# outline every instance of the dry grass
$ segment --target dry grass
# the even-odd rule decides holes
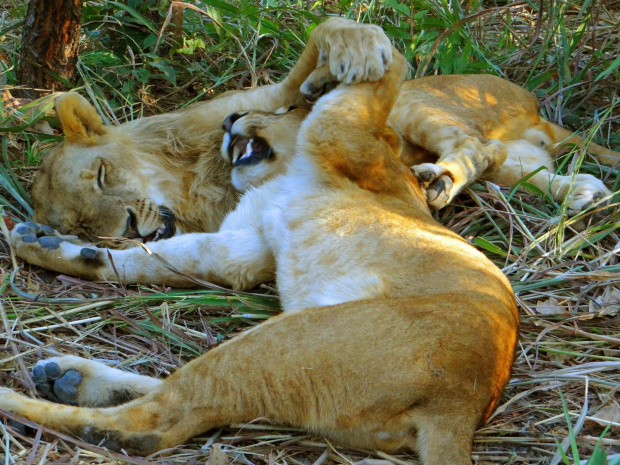
[[[492,419],[476,433],[473,456],[476,464],[551,464],[561,442],[569,456],[577,449],[582,464],[593,454],[595,444],[604,432],[603,418],[611,425],[601,442],[608,456],[620,457],[620,411],[618,397],[620,382],[620,220],[617,212],[589,222],[585,231],[577,232],[561,205],[553,205],[541,195],[483,184],[476,185],[438,215],[440,221],[482,248],[507,273],[517,293],[522,323],[513,376]],[[278,313],[273,298],[247,297],[207,290],[181,291],[151,287],[125,287],[112,283],[92,283],[30,267],[14,260],[4,238],[0,243],[0,384],[33,394],[29,370],[41,357],[62,353],[104,360],[141,374],[163,377],[216,344]],[[508,11],[491,9],[466,21],[471,35],[481,40],[477,44],[496,43],[491,59],[513,80],[537,91],[549,118],[583,126],[603,142],[620,143],[616,72],[611,65],[618,53],[620,5],[616,2],[596,2],[582,39],[566,57],[561,42],[580,26],[579,5],[567,6],[562,27],[546,16],[540,18],[523,2]],[[37,426],[25,434],[0,422],[0,454],[7,464],[64,463],[202,463],[221,465],[227,462],[282,464],[352,463],[363,459],[382,460],[397,464],[416,463],[414,455],[389,456],[378,452],[346,449],[298,430],[274,425],[262,418],[252,424],[231,426],[196,438],[190,443],[147,458],[125,457],[59,432],[48,432]],[[40,143],[20,133],[4,137],[20,182],[29,186],[31,154],[43,152],[49,142]],[[617,170],[585,162],[582,168],[599,175],[617,192],[620,181]],[[412,61],[432,72],[437,60],[449,58],[448,51],[436,46],[433,56],[417,53]],[[409,26],[405,17],[382,15],[382,25],[405,30]],[[257,65],[252,71],[252,81],[261,81],[269,67]],[[581,160],[579,152],[567,157],[565,171]],[[237,75],[225,84],[232,88],[246,75]],[[359,8],[359,17],[376,21],[366,10]],[[143,101],[131,107],[138,112],[146,111]],[[595,77],[609,69],[602,82]],[[256,363],[270,354],[256,354]],[[432,15],[447,21],[438,10]],[[4,2],[5,9],[18,2]],[[188,96],[178,91],[177,100]],[[575,449],[566,441],[573,437]],[[549,2],[560,8],[563,2]]]

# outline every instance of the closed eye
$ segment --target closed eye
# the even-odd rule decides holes
[[[97,183],[99,188],[103,190],[105,183],[105,176],[106,172],[105,169],[105,165],[102,163],[99,168],[97,178]]]

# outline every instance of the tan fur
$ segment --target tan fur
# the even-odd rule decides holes
[[[554,159],[570,145],[584,146],[582,138],[546,120],[539,115],[535,97],[524,89],[492,75],[463,75],[459,76],[433,76],[410,81],[404,85],[389,121],[410,144],[402,159],[422,178],[429,182],[446,173],[455,184],[445,202],[451,201],[462,188],[481,178],[503,185],[511,185],[542,166],[547,169],[529,181],[543,191],[549,190],[555,168]],[[581,175],[583,182],[573,188],[573,196],[568,199],[569,208],[574,214],[587,207],[577,197],[590,194],[588,207],[595,201],[611,195],[603,183],[590,175]],[[620,162],[620,154],[592,143],[587,148],[601,163],[610,164]],[[550,193],[556,201],[563,202],[568,189],[559,190],[551,186]],[[571,176],[555,176],[567,186],[571,183]],[[516,144],[517,140],[529,144]]]
[[[518,325],[516,303],[509,283],[497,267],[457,235],[433,220],[414,175],[398,160],[400,144],[386,122],[405,73],[405,59],[394,51],[394,64],[380,81],[339,88],[321,99],[301,126],[297,152],[285,173],[247,192],[216,234],[188,234],[154,243],[152,250],[171,263],[201,276],[218,276],[229,284],[251,285],[249,273],[268,274],[275,271],[285,313],[199,357],[162,382],[142,389],[145,395],[123,405],[104,408],[84,408],[53,405],[0,388],[0,407],[54,428],[71,431],[92,442],[106,441],[106,446],[142,454],[177,445],[206,430],[229,423],[244,422],[261,417],[296,426],[358,448],[393,451],[405,448],[417,450],[424,465],[471,465],[471,443],[475,429],[491,413],[510,374]],[[143,272],[142,250],[109,251],[117,267],[130,281]],[[229,145],[237,137],[255,138],[263,118],[252,112],[231,124]],[[93,365],[72,360],[60,365],[81,370],[86,378],[78,389],[92,389],[93,385]],[[105,277],[109,271],[108,257],[98,251],[91,268]],[[52,254],[79,255],[80,247],[65,241]],[[154,280],[175,278],[164,269],[150,269]],[[126,381],[138,393],[139,378]],[[288,115],[270,116],[269,127],[278,119]],[[124,384],[120,376],[109,381]]]
[[[254,117],[269,120],[267,113],[291,105],[305,106],[299,87],[316,65],[316,45],[311,42],[306,53],[283,83],[246,92],[232,92],[210,102],[194,105],[185,111],[136,120],[117,127],[104,127],[94,108],[77,94],[69,94],[57,100],[57,111],[68,138],[45,159],[33,188],[34,220],[52,226],[64,234],[76,234],[93,240],[97,236],[147,236],[162,226],[157,207],[166,206],[176,215],[179,232],[212,232],[218,229],[225,216],[236,204],[239,197],[231,185],[229,168],[218,157],[222,137],[221,122],[228,113],[252,109],[266,112]],[[571,176],[554,176],[554,159],[565,143],[583,146],[583,139],[543,119],[538,113],[535,98],[528,92],[502,79],[488,75],[472,76],[435,76],[408,81],[401,90],[388,122],[405,140],[402,159],[416,174],[426,189],[445,174],[454,184],[443,197],[430,202],[433,207],[440,208],[473,180],[484,178],[501,185],[510,185],[542,166],[546,168],[529,181],[561,203],[572,190],[567,201],[569,213],[574,214],[611,195],[603,183],[590,175],[580,175],[576,185]],[[244,177],[263,180],[281,173],[292,151],[304,111],[301,107],[296,118],[291,116],[275,125],[260,124],[274,147],[277,158],[260,177],[250,169],[238,171],[238,187],[247,188]],[[618,153],[590,143],[588,149],[606,164],[618,161]],[[327,78],[334,79],[328,66],[316,71],[306,82],[321,87]],[[128,208],[137,216],[137,232],[127,233]],[[104,189],[98,187],[97,179],[101,164],[105,165]]]
[[[56,110],[67,137],[45,158],[33,187],[34,221],[50,225],[63,234],[75,234],[92,239],[96,236],[124,236],[127,230],[128,208],[136,215],[139,236],[148,236],[161,226],[160,218],[156,215],[158,206],[166,206],[175,213],[179,232],[212,232],[217,230],[226,214],[234,208],[239,196],[230,183],[230,170],[218,156],[223,134],[222,120],[230,113],[251,109],[269,112],[288,106],[309,107],[299,88],[318,63],[333,67],[334,71],[344,69],[342,76],[346,82],[367,78],[378,79],[389,62],[389,41],[378,27],[372,26],[372,30],[342,18],[333,18],[317,27],[300,59],[283,82],[247,91],[229,92],[211,101],[194,105],[183,111],[140,119],[115,127],[104,126],[94,107],[77,94],[69,94],[57,100]],[[100,188],[96,182],[102,162],[106,167],[104,186]],[[288,133],[290,140],[295,141],[297,122]],[[357,51],[350,57],[348,50]]]

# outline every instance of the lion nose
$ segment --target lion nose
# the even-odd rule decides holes
[[[224,120],[222,124],[222,128],[227,132],[229,132],[233,126],[234,122],[246,115],[247,115],[247,112],[243,113],[233,113],[228,115]]]

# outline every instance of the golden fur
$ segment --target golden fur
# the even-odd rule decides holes
[[[248,191],[217,233],[186,234],[152,244],[152,251],[180,269],[233,286],[248,287],[276,272],[284,313],[203,355],[163,381],[123,374],[75,357],[54,359],[62,374],[71,369],[83,373],[76,400],[84,405],[117,404],[115,392],[126,388],[139,397],[125,404],[102,408],[61,406],[31,399],[0,387],[0,407],[54,428],[72,431],[89,441],[142,454],[177,445],[206,430],[229,423],[246,422],[259,417],[297,426],[358,448],[393,451],[405,448],[417,450],[424,465],[471,465],[471,444],[475,428],[488,417],[509,377],[518,327],[517,307],[510,285],[497,267],[457,235],[433,220],[414,175],[399,159],[401,142],[386,122],[405,74],[405,59],[394,50],[393,64],[380,80],[342,87],[321,98],[301,125],[296,153],[284,173]],[[138,248],[103,252],[62,240],[54,250],[43,248],[48,258],[58,255],[95,275],[110,277],[110,257],[128,282],[149,275],[158,282],[176,279],[166,269],[143,269],[151,259]],[[260,138],[262,117],[253,112],[227,120],[223,154],[235,161],[234,143],[241,138],[249,148]],[[289,117],[289,113],[269,116],[268,128]],[[257,363],[257,352],[269,354]],[[266,156],[258,164],[270,163]]]
[[[243,92],[233,92],[175,113],[139,119],[116,127],[105,126],[94,108],[78,94],[70,93],[58,98],[56,106],[66,137],[44,161],[33,186],[34,221],[49,225],[63,234],[74,234],[90,240],[103,236],[149,237],[162,226],[160,207],[167,207],[176,217],[177,232],[214,232],[237,203],[238,194],[230,183],[230,168],[218,157],[223,134],[221,124],[227,114],[252,109],[270,113],[281,107],[308,107],[299,88],[305,80],[304,95],[311,96],[333,79],[331,67],[336,68],[337,59],[316,70],[319,49],[330,41],[342,45],[346,39],[333,33],[334,27],[324,27],[314,35],[299,62],[282,83]],[[388,122],[404,139],[403,161],[413,169],[426,193],[431,207],[439,209],[475,179],[484,178],[501,185],[510,185],[541,167],[547,167],[527,180],[560,202],[567,200],[569,214],[576,214],[611,195],[601,181],[590,175],[555,176],[554,159],[565,143],[583,145],[582,138],[540,117],[534,96],[515,85],[491,75],[473,76],[432,76],[407,82],[401,89]],[[282,172],[288,156],[292,154],[301,117],[291,118],[272,127],[265,127],[276,156],[262,177],[251,171],[247,177],[261,180]],[[603,163],[612,164],[619,160],[619,153],[589,143],[589,149]],[[62,262],[42,262],[32,250],[21,257],[32,263],[68,273]],[[358,44],[345,43],[353,52],[363,55]],[[135,216],[135,227],[128,228],[129,211]],[[245,190],[248,186],[239,173],[237,184]]]

